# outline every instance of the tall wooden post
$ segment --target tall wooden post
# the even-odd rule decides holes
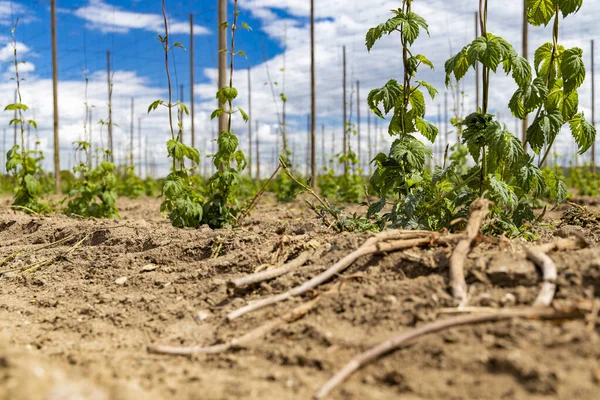
[[[479,63],[475,63],[475,90],[476,94],[475,98],[476,102],[476,110],[478,110],[480,106],[480,100],[479,79]],[[479,31],[478,27],[479,25],[478,20],[479,18],[477,10],[475,13],[474,11],[475,33],[475,37],[476,39],[479,35]]]
[[[108,93],[108,145],[110,152],[110,161],[114,163],[114,154],[112,128],[113,128],[112,115],[112,85],[111,72],[110,51],[107,51],[107,71]]]
[[[130,146],[129,157],[130,169],[131,167],[135,175],[134,160],[134,107],[134,99],[132,96],[131,101],[131,105],[130,126]]]
[[[326,167],[326,162],[325,143],[325,124],[322,124],[321,135],[321,148],[322,168],[323,173]]]
[[[316,90],[315,67],[315,23],[314,0],[311,0],[311,13],[310,17],[311,31],[311,101],[311,118],[310,122],[311,128],[311,142],[311,185],[313,189],[316,188],[317,182],[316,152]]]
[[[595,128],[595,73],[594,68],[595,70],[594,49],[594,41],[592,38],[591,43],[591,123]],[[591,149],[591,158],[592,158],[591,162],[592,172],[596,173],[595,147],[596,149],[595,139]]]
[[[142,176],[142,172],[143,158],[142,154],[143,150],[142,131],[142,127],[141,129],[142,124],[142,120],[141,117],[138,117],[138,143],[139,147],[138,152],[138,164],[139,162],[138,172],[140,177]]]
[[[522,56],[526,59],[528,59],[528,28],[527,9],[526,4],[527,0],[523,0],[523,11],[522,34]],[[527,150],[527,143],[526,139],[528,124],[528,116],[527,113],[522,121],[522,138],[523,148],[526,153]]]
[[[227,0],[218,0],[218,50],[219,48],[218,57],[218,88],[220,89],[227,86],[227,29],[221,25],[227,23]],[[219,134],[227,129],[227,113],[222,113],[219,119]],[[219,103],[219,107],[223,108],[227,105]]]
[[[194,72],[194,28],[193,15],[194,14],[190,13],[190,102],[191,124],[191,147],[195,149],[195,102],[194,85],[195,81]]]
[[[249,149],[248,160],[249,170],[248,168],[250,178],[252,179],[252,161],[253,163],[252,156],[252,149],[253,145],[252,138],[252,107],[251,84],[251,70],[252,69],[248,68],[248,125],[248,143]]]
[[[60,153],[59,130],[58,90],[58,72],[57,49],[56,11],[56,0],[50,0],[51,10],[51,24],[52,56],[53,93],[53,120],[54,142],[54,162],[55,184],[55,191],[58,195],[61,191],[60,178]]]
[[[448,123],[449,125],[448,104],[448,95],[447,90],[444,94],[444,125],[445,143],[447,147],[449,144],[449,129]]]
[[[3,128],[3,142],[2,150],[3,160],[2,165],[5,173],[7,173],[6,168],[6,157],[7,151],[6,147],[7,145],[6,140],[7,132],[6,128]]]
[[[343,152],[342,152],[345,157],[344,166],[344,176],[347,176],[349,171],[348,150],[348,143],[347,120],[347,110],[346,103],[347,105],[346,90],[346,48],[344,44],[343,49]]]
[[[357,97],[356,102],[357,116],[357,139],[358,143],[357,150],[357,155],[359,163],[359,167],[361,167],[362,163],[361,150],[361,118],[360,110],[361,106],[360,97],[360,81],[357,80]]]
[[[259,139],[259,122],[257,119],[256,124],[255,134],[256,148],[256,179],[260,181],[260,159],[259,144],[260,146]]]
[[[145,138],[145,144],[144,148],[145,148],[144,154],[145,160],[144,159],[145,171],[145,178],[147,179],[149,176],[149,151],[148,136],[146,133]]]

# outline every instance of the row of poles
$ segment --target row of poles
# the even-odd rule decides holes
[[[311,176],[311,185],[317,185],[316,118],[315,40],[314,7],[314,0],[310,0],[310,53],[311,65],[310,69],[311,105],[307,123],[308,127],[307,175]],[[58,193],[60,187],[60,166],[58,88],[57,36],[56,29],[56,0],[50,0],[51,16],[53,107],[54,156],[55,187]],[[195,148],[196,144],[195,124],[194,63],[194,25],[193,14],[190,14],[190,76],[191,146]],[[252,176],[253,144],[257,161],[259,160],[258,120],[256,126],[256,139],[253,143],[253,135],[251,85],[250,69],[248,69],[248,116],[248,147],[250,172]],[[343,154],[347,155],[350,150],[350,145],[347,108],[346,50],[344,45],[343,55]],[[112,92],[110,50],[107,55],[108,105],[108,148],[111,152],[111,161],[114,154],[112,112]],[[218,82],[219,88],[227,86],[227,52],[220,51],[218,57]],[[528,30],[527,15],[524,2],[522,37],[522,55],[528,59]],[[594,43],[592,39],[591,44],[592,114],[591,121],[595,127]],[[218,0],[218,27],[227,21],[227,0]],[[134,105],[132,98],[130,137],[130,162],[133,166],[133,148],[134,143],[133,110]],[[218,49],[227,49],[227,30],[218,28]],[[357,139],[359,159],[362,148],[360,126],[360,107],[357,106]],[[444,99],[445,117],[445,144],[448,145],[448,97],[446,92]],[[476,106],[480,107],[479,84],[480,69],[476,68],[475,80]],[[219,134],[227,129],[226,113],[222,113],[218,121]],[[522,123],[522,140],[526,147],[526,132],[528,125],[527,116]],[[591,149],[591,165],[595,168],[595,144]],[[475,11],[475,37],[479,36],[478,27],[478,13]],[[369,161],[372,156],[371,136],[369,131],[368,139]],[[360,83],[357,81],[357,103],[360,104]],[[255,162],[256,177],[260,177],[260,164]],[[350,168],[348,160],[344,164],[344,173]],[[438,117],[441,131],[440,105],[438,105]],[[370,113],[367,114],[368,122],[370,131]],[[322,154],[324,151],[324,138],[322,138]],[[138,120],[139,129],[141,133],[141,119]],[[183,86],[180,95],[183,102]],[[139,140],[141,145],[141,134]]]

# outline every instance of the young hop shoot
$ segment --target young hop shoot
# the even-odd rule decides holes
[[[431,195],[431,177],[424,169],[426,159],[432,152],[414,134],[419,133],[433,143],[438,133],[437,128],[425,119],[426,111],[424,89],[433,100],[437,93],[436,89],[425,81],[415,79],[418,71],[423,66],[433,69],[433,63],[422,54],[415,54],[411,47],[422,31],[428,32],[428,25],[424,18],[412,11],[413,0],[403,0],[401,8],[392,11],[393,16],[383,23],[369,30],[366,36],[366,45],[369,52],[384,36],[397,35],[400,39],[403,69],[403,75],[400,82],[394,79],[390,80],[381,88],[372,90],[368,96],[368,105],[374,114],[383,119],[385,115],[392,114],[387,133],[396,138],[388,154],[378,153],[372,162],[377,166],[371,178],[371,186],[381,199],[369,208],[368,216],[377,215],[387,203],[388,197],[396,197],[391,212],[384,214],[380,221],[382,227],[387,225],[417,228],[422,227],[437,229],[444,225],[447,219],[442,212],[426,214],[424,204]]]
[[[28,110],[28,106],[23,103],[21,91],[21,83],[24,79],[19,75],[19,65],[25,63],[18,60],[17,51],[17,43],[15,33],[18,21],[11,30],[12,37],[13,59],[14,71],[15,75],[13,79],[16,83],[17,102],[6,106],[3,111],[16,112],[17,116],[11,120],[9,124],[18,126],[20,134],[20,145],[16,144],[8,151],[6,158],[6,168],[7,172],[12,173],[15,180],[16,185],[14,189],[14,200],[11,207],[27,213],[44,213],[50,211],[49,206],[40,202],[38,199],[42,193],[43,189],[38,179],[44,174],[39,163],[44,158],[39,156],[38,150],[30,150],[25,148],[25,126],[29,125],[37,129],[37,123],[33,119],[25,120],[25,114]]]
[[[545,25],[554,18],[553,42],[544,44],[536,50],[534,62],[536,78],[528,61],[519,55],[506,40],[487,31],[487,0],[479,0],[481,35],[448,60],[445,65],[447,85],[452,75],[459,81],[469,69],[479,63],[482,68],[483,98],[482,108],[467,116],[461,123],[464,127],[462,138],[476,164],[462,181],[470,183],[460,191],[458,196],[469,201],[478,196],[484,196],[496,202],[491,214],[496,218],[489,226],[493,233],[523,234],[527,223],[532,223],[536,219],[531,206],[545,194],[549,193],[551,199],[563,202],[567,194],[566,186],[556,174],[544,174],[540,169],[547,157],[562,126],[568,122],[581,153],[585,152],[595,140],[595,130],[583,117],[583,113],[577,113],[578,97],[576,90],[582,83],[585,75],[581,49],[575,48],[566,50],[558,44],[558,24],[560,14],[565,17],[578,11],[582,5],[582,0],[539,0],[526,2],[528,20],[533,26]],[[526,142],[537,155],[545,147],[539,164],[535,165],[534,158],[523,152],[523,144],[489,112],[490,75],[501,65],[507,75],[511,75],[518,88],[508,104],[515,117],[524,118],[526,114],[536,111],[535,117],[527,132]]]

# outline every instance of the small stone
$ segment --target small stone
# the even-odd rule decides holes
[[[201,310],[197,312],[194,318],[197,322],[201,322],[206,320],[210,318],[212,316],[212,312],[208,310]]]
[[[159,267],[155,264],[149,263],[151,264],[147,264],[142,267],[141,272],[148,272],[156,270]]]
[[[113,282],[116,284],[122,286],[127,282],[128,278],[126,277],[119,277]]]
[[[516,297],[511,293],[507,293],[502,297],[501,302],[502,306],[505,307],[510,307],[515,305],[516,303]]]

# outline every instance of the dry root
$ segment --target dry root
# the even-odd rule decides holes
[[[440,320],[424,325],[386,341],[355,357],[340,370],[315,393],[313,399],[321,399],[325,397],[336,387],[359,369],[371,362],[397,349],[405,346],[420,337],[455,327],[520,318],[543,320],[554,320],[583,319],[592,307],[583,306],[574,306],[562,309],[544,308],[533,308],[496,311],[488,314],[466,315]]]

